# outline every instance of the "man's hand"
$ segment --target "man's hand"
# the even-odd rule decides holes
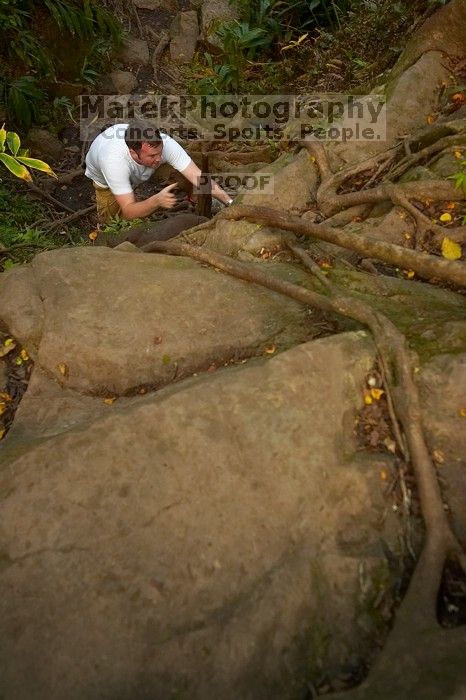
[[[158,207],[169,209],[173,208],[177,202],[175,195],[171,192],[174,188],[178,187],[178,183],[174,183],[169,185],[163,189],[152,198],[156,201]]]

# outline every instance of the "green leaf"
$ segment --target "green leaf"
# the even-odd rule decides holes
[[[53,177],[57,178],[57,176],[48,164],[41,160],[27,157],[19,156],[16,159],[28,167],[36,169],[47,174]]]
[[[20,138],[17,133],[9,131],[7,134],[6,140],[9,148],[13,155],[16,156],[20,148],[21,143]]]
[[[0,130],[0,152],[3,153],[5,149],[4,147],[7,135],[7,131],[6,130],[5,131],[4,124]]]
[[[32,177],[26,167],[18,162],[14,157],[9,155],[5,153],[0,153],[0,162],[3,162],[4,164],[10,172],[17,177],[26,181],[31,181]]]

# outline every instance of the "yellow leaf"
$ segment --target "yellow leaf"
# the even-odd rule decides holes
[[[276,352],[276,347],[275,345],[271,345],[264,348],[264,352],[267,354],[272,354]]]
[[[380,473],[380,477],[382,481],[386,481],[388,478],[388,474],[387,470],[383,469],[381,469]]]
[[[0,440],[2,440],[6,432],[6,428],[2,427],[0,427]]]
[[[432,115],[428,115],[427,118],[427,122],[429,125],[433,123],[434,121],[434,116]]]
[[[11,338],[6,338],[3,344],[6,347],[12,345],[14,342],[15,341]]]
[[[7,406],[5,402],[0,402],[0,415],[1,415],[7,410]]]
[[[12,397],[6,392],[0,392],[0,399],[3,401],[11,401],[12,399]]]
[[[408,279],[410,279],[414,278],[415,274],[415,272],[411,270],[407,271],[406,270],[406,275]]]
[[[66,364],[62,362],[57,365],[57,368],[61,375],[65,377],[67,377],[69,373],[69,369],[67,365]]]
[[[433,452],[433,457],[434,461],[438,464],[443,464],[445,460],[444,459],[444,455],[442,451],[438,449],[434,449]]]
[[[462,417],[466,418],[466,407],[462,407],[464,408],[459,409],[459,416]]]
[[[15,360],[15,365],[19,366],[22,365],[23,361],[20,357],[17,357]]]
[[[365,393],[364,398],[364,402],[366,405],[370,405],[374,402],[370,393]]]
[[[454,153],[455,158],[458,159],[462,159],[463,157],[463,155],[461,151],[459,150],[455,150]]]
[[[97,231],[92,231],[88,234],[88,238],[92,241],[95,241],[97,237],[98,233]]]
[[[404,232],[404,237],[406,240],[410,240],[412,236],[412,234],[407,232],[405,234]]]
[[[439,220],[442,222],[450,222],[452,221],[452,217],[450,213],[446,212],[439,217]]]
[[[107,405],[111,405],[116,401],[116,397],[109,397],[104,399],[103,398],[103,403]]]
[[[442,255],[445,259],[450,260],[456,260],[460,259],[462,255],[462,251],[461,246],[457,243],[446,237],[442,241],[441,249]]]
[[[29,360],[29,356],[26,350],[24,349],[22,349],[20,353],[20,356],[23,361],[27,361]]]
[[[372,388],[370,393],[373,399],[374,398],[376,400],[380,400],[381,396],[385,393],[383,390],[376,388]]]

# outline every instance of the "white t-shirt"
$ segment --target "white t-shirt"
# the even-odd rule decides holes
[[[150,178],[156,168],[149,167],[136,163],[131,156],[124,139],[128,124],[118,124],[110,127],[96,137],[87,153],[85,175],[92,180],[99,186],[110,189],[114,195],[119,195],[131,193],[134,187]],[[191,158],[181,146],[172,138],[165,134],[161,134],[163,147],[161,160],[157,167],[164,163],[169,163],[175,170],[182,171],[191,163]]]

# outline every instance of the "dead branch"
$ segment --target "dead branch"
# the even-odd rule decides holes
[[[80,210],[75,212],[69,216],[63,218],[55,221],[46,228],[47,232],[48,231],[52,230],[66,224],[66,225],[96,210],[96,205],[90,205],[92,206]]]
[[[324,224],[315,224],[298,217],[266,207],[253,207],[242,205],[236,205],[221,212],[218,216],[230,220],[237,220],[245,218],[270,227],[291,231],[297,234],[320,239],[360,253],[364,257],[373,257],[400,268],[414,271],[421,277],[428,279],[435,278],[466,287],[466,264],[445,259],[399,246],[375,240],[361,234],[356,235]]]
[[[44,199],[53,204],[61,209],[70,212],[75,211],[69,207],[52,196],[33,183],[28,181],[27,185],[29,190],[37,194]]]

